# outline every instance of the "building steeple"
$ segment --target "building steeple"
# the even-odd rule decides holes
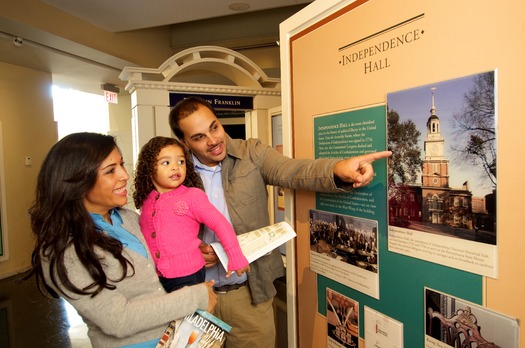
[[[432,88],[430,115],[427,121],[427,132],[424,144],[425,158],[424,156],[423,165],[422,182],[423,186],[440,187],[448,187],[448,161],[445,155],[445,148],[444,144],[445,140],[441,133],[440,126],[440,120],[436,112],[435,101],[435,97],[434,93],[437,88],[433,87]]]
[[[435,87],[431,88],[432,94],[430,116],[427,121],[427,135],[425,141],[425,159],[444,159],[444,139],[441,134],[440,129],[440,120],[436,114],[435,99],[434,92],[436,89]]]
[[[427,133],[430,134],[440,134],[440,123],[439,119],[436,114],[435,101],[434,96],[434,92],[436,89],[434,86],[432,89],[431,87],[432,94],[430,114],[431,114],[427,122]]]
[[[432,93],[431,100],[432,100],[431,103],[431,108],[430,113],[431,111],[431,116],[434,116],[435,114],[435,106],[434,91],[437,89],[434,87],[431,88]]]

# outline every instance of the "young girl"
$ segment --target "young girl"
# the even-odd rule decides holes
[[[199,248],[201,242],[198,237],[200,224],[203,223],[215,231],[228,256],[228,276],[234,271],[239,275],[249,270],[248,262],[242,253],[234,230],[224,216],[211,204],[202,188],[202,184],[194,168],[188,152],[177,139],[157,136],[151,139],[141,150],[138,159],[133,197],[136,208],[141,208],[140,226],[156,265],[160,281],[168,292],[190,285],[205,282],[205,262]]]

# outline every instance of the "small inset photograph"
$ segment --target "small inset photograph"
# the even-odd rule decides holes
[[[425,347],[439,347],[444,345],[448,347],[475,347],[498,348],[519,348],[519,323],[517,319],[495,312],[484,307],[431,289],[425,288],[425,342]]]
[[[328,332],[328,348],[335,348],[358,347],[359,333],[359,303],[331,289],[327,288],[326,293]]]
[[[360,268],[374,273],[378,273],[378,256],[377,221],[359,218],[346,215],[332,213],[315,210],[310,210],[310,246],[312,251],[326,255],[336,260],[356,266]]]

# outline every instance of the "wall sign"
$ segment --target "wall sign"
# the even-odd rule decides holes
[[[190,96],[195,96],[200,97],[204,99],[210,103],[214,109],[245,110],[253,110],[253,97],[249,96],[233,96],[219,95],[197,94],[170,93],[170,105],[171,107],[175,106],[178,102]]]

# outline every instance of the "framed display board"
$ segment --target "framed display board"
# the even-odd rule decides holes
[[[519,105],[520,76],[525,76],[525,68],[516,57],[525,57],[525,51],[509,38],[525,33],[519,13],[525,9],[525,4],[514,2],[505,7],[489,2],[476,3],[403,1],[403,5],[385,0],[315,1],[281,25],[281,50],[283,97],[283,129],[290,127],[289,143],[285,140],[285,152],[296,158],[345,157],[393,148],[395,163],[382,160],[375,162],[376,177],[370,187],[332,196],[302,191],[295,191],[292,217],[297,231],[295,268],[298,345],[326,347],[327,288],[359,303],[359,317],[363,318],[365,307],[377,317],[385,316],[402,326],[404,347],[423,347],[425,340],[425,287],[516,318],[525,313],[525,305],[510,301],[509,291],[518,299],[525,286],[517,263],[525,243],[514,231],[520,230],[519,213],[514,204],[521,205],[512,190],[521,184],[510,155],[505,157],[505,148],[516,149],[510,138],[525,145],[515,125],[525,126],[522,118],[508,120]],[[487,138],[457,123],[474,122],[473,118],[466,118],[475,98],[489,103],[486,128],[494,135]],[[319,243],[319,232],[312,229],[312,223],[322,224],[338,218],[346,223],[324,235],[323,243]],[[352,237],[365,234],[378,250],[351,247]],[[351,267],[375,270],[364,288],[360,271]],[[334,268],[347,272],[352,279],[334,275]],[[359,328],[359,341],[364,341],[366,328],[362,324]],[[357,227],[367,221],[365,232]],[[353,256],[357,249],[367,254]],[[412,155],[398,156],[405,150]]]

